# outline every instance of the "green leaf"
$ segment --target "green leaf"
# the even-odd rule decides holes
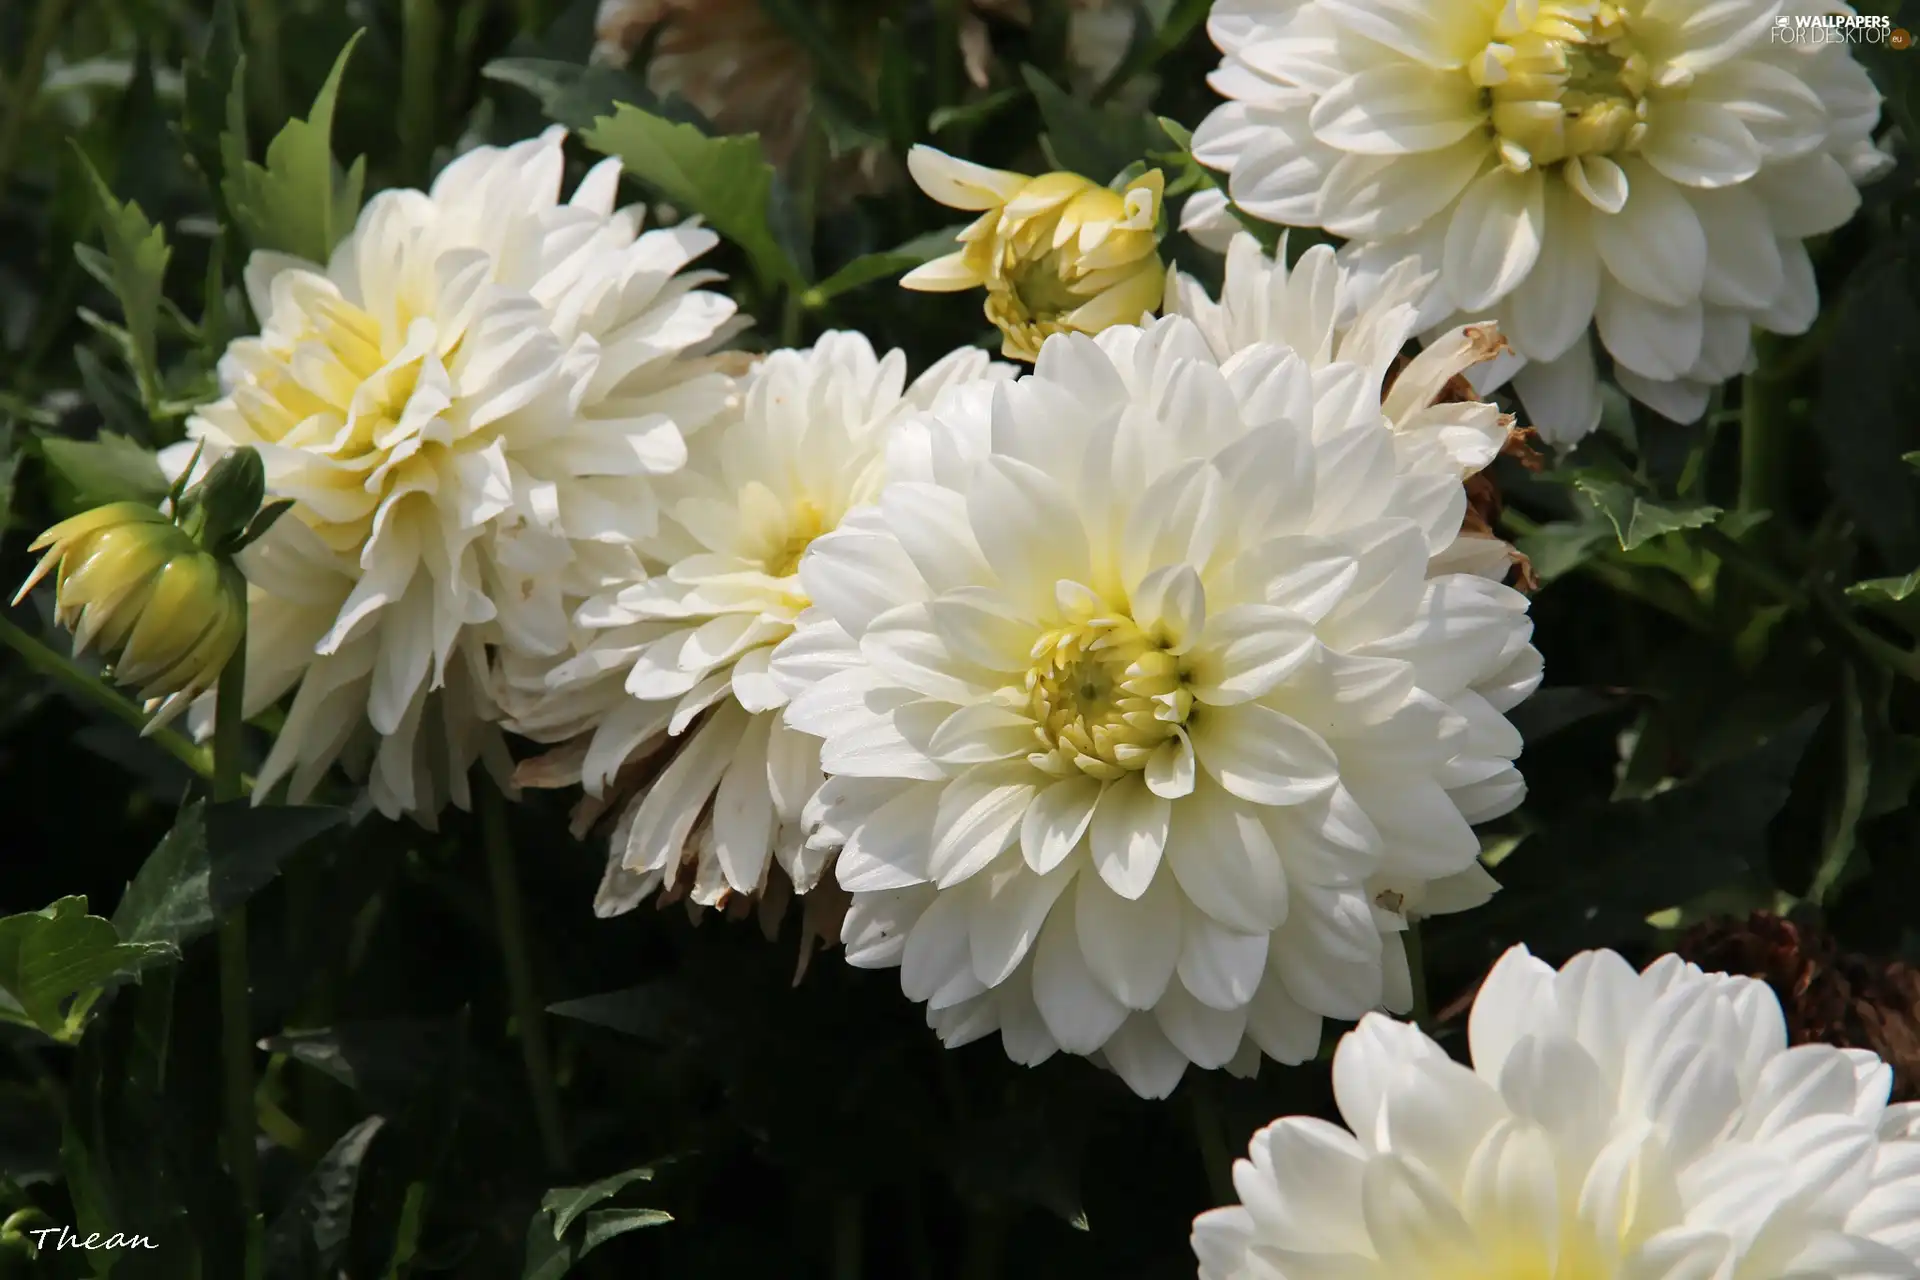
[[[1711,890],[1765,875],[1768,828],[1787,800],[1796,770],[1826,709],[1814,708],[1773,731],[1755,748],[1646,798],[1580,808],[1562,814],[1546,829],[1532,835],[1499,865],[1500,892],[1485,906],[1458,916],[1435,917],[1424,926],[1448,946],[1493,953],[1522,938],[1548,954],[1567,954],[1588,946],[1614,945],[1646,933],[1645,917]]]
[[[14,444],[15,431],[14,424],[9,421],[0,421],[0,534],[4,534],[11,524],[12,502],[20,455]]]
[[[805,283],[798,268],[778,240],[773,229],[775,174],[765,157],[757,134],[710,137],[693,127],[622,102],[611,116],[603,116],[581,135],[595,150],[620,157],[625,171],[686,212],[700,215],[714,230],[740,247],[747,255],[764,286],[782,282],[797,288]]]
[[[1846,591],[1849,596],[1871,602],[1883,600],[1897,602],[1906,600],[1920,589],[1920,568],[1900,578],[1889,577],[1865,580],[1847,587]]]
[[[1920,562],[1920,501],[1911,467],[1900,463],[1920,447],[1920,425],[1912,410],[1920,394],[1920,304],[1910,279],[1916,250],[1883,243],[1881,252],[1870,254],[1824,304],[1821,328],[1831,330],[1822,352],[1819,389],[1808,434],[1825,453],[1827,479],[1834,505],[1854,520],[1884,561],[1895,564]],[[1748,380],[1748,389],[1785,396],[1789,389]]]
[[[135,202],[119,202],[77,144],[74,151],[86,173],[98,207],[100,226],[111,268],[107,283],[120,302],[131,344],[133,369],[143,401],[150,413],[158,403],[160,386],[157,359],[157,324],[165,272],[171,253],[162,228],[152,223]],[[80,261],[98,276],[100,264],[82,254]]]
[[[270,1271],[279,1274],[332,1275],[352,1229],[354,1201],[362,1166],[374,1141],[387,1121],[375,1114],[360,1121],[339,1138],[300,1184],[270,1229],[265,1244]]]
[[[168,493],[168,483],[153,453],[136,442],[111,432],[103,432],[95,441],[71,440],[53,436],[40,436],[40,449],[47,464],[72,487],[82,504],[90,506],[116,501],[130,500],[157,504]]]
[[[522,1280],[558,1280],[601,1244],[632,1231],[673,1222],[670,1214],[656,1209],[642,1208],[595,1209],[582,1215],[579,1232],[569,1233],[552,1225],[553,1212],[544,1205],[529,1222]]]
[[[1076,100],[1034,66],[1022,66],[1022,75],[1034,97],[1047,130],[1044,141],[1056,165],[1102,184],[1146,153],[1152,143],[1149,118],[1114,108],[1101,108]]]
[[[1720,517],[1722,510],[1716,506],[1669,507],[1649,501],[1624,482],[1588,475],[1575,479],[1575,485],[1612,524],[1623,550],[1633,551],[1651,539],[1668,533],[1710,525]]]
[[[187,807],[130,883],[114,915],[114,923],[129,939],[166,941],[181,946],[212,930],[219,920],[272,881],[286,858],[314,837],[344,820],[345,810],[316,806],[281,806],[254,808],[245,800],[215,805],[197,801]]]
[[[1029,90],[1019,86],[1009,86],[969,102],[947,105],[936,109],[928,116],[927,129],[929,133],[938,134],[956,126],[970,129],[984,123],[1002,111],[1029,96]]]
[[[217,200],[220,196],[225,169],[224,151],[234,145],[242,156],[247,152],[244,111],[237,117],[230,111],[230,100],[241,77],[242,60],[238,21],[233,0],[218,0],[207,28],[207,40],[198,57],[184,60],[180,130],[185,147]],[[232,144],[223,144],[223,132],[238,129]]]
[[[552,120],[576,131],[591,129],[597,120],[614,112],[620,103],[655,105],[656,101],[641,79],[626,70],[598,64],[583,65],[552,59],[524,57],[508,57],[491,60],[481,70],[483,78],[522,89],[538,99],[543,113]]]
[[[349,232],[358,214],[364,180],[364,156],[342,173],[329,147],[333,115],[341,77],[362,32],[354,34],[342,48],[306,119],[290,119],[268,146],[265,167],[245,160],[235,166],[231,149],[223,189],[233,219],[245,233],[252,248],[284,252],[318,264],[326,262],[335,244]]]
[[[962,227],[956,226],[923,234],[892,249],[862,256],[851,261],[823,281],[807,290],[804,295],[805,304],[811,308],[819,308],[837,296],[874,281],[905,272],[959,248],[955,238]]]
[[[612,1197],[634,1182],[653,1180],[657,1165],[647,1165],[614,1174],[584,1186],[551,1188],[542,1199],[542,1208],[553,1216],[553,1236],[558,1240],[581,1214]]]
[[[164,942],[123,942],[110,921],[86,914],[87,899],[81,895],[63,898],[41,911],[8,916],[0,924],[0,1018],[31,1024],[53,1038],[68,1042],[78,1038],[79,1027],[69,1025],[68,1001],[73,1001],[76,1018],[109,983],[135,975],[148,966],[177,956],[174,946]]]
[[[644,1208],[613,1208],[589,1212],[585,1217],[578,1256],[583,1257],[592,1250],[607,1241],[635,1230],[672,1223],[673,1217],[664,1211]]]
[[[1557,522],[1539,526],[1516,539],[1515,546],[1529,560],[1538,581],[1544,585],[1578,568],[1608,536],[1607,525],[1595,520]]]

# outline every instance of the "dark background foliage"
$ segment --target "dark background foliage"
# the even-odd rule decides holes
[[[124,952],[44,1026],[0,1021],[0,1270],[69,1275],[244,1275],[249,1229],[221,1150],[217,921],[248,900],[261,1191],[260,1269],[269,1276],[560,1275],[871,1278],[1191,1275],[1188,1220],[1232,1195],[1226,1165],[1256,1127],[1282,1112],[1332,1113],[1325,1061],[1244,1081],[1196,1071],[1167,1103],[1145,1103],[1084,1060],[1012,1067],[994,1041],[943,1051],[888,972],[861,973],[821,954],[796,986],[797,916],[770,945],[754,923],[651,910],[597,922],[588,909],[604,850],[568,839],[562,802],[534,792],[507,819],[561,1105],[562,1160],[551,1159],[535,1122],[476,819],[451,812],[436,833],[367,816],[340,781],[304,811],[204,805],[203,758],[141,741],[84,677],[55,679],[20,656],[36,638],[65,653],[38,596],[0,616],[0,779],[6,871],[0,911],[28,913],[75,894],[115,924]],[[1687,428],[1611,403],[1604,430],[1539,475],[1502,464],[1505,520],[1544,582],[1533,609],[1549,685],[1520,709],[1530,800],[1485,833],[1504,890],[1488,908],[1424,928],[1432,1024],[1458,1050],[1460,998],[1503,947],[1522,939],[1553,960],[1602,944],[1644,959],[1715,915],[1788,912],[1869,967],[1920,959],[1920,705],[1920,576],[1920,415],[1920,238],[1910,149],[1855,222],[1815,246],[1824,308],[1812,334],[1763,344],[1758,367]],[[457,147],[524,138],[553,119],[584,128],[618,99],[689,120],[685,104],[654,102],[633,75],[586,64],[594,4],[536,0],[249,0],[11,0],[0,22],[0,583],[24,578],[32,534],[75,509],[147,481],[142,451],[178,439],[187,407],[211,395],[217,351],[248,323],[234,280],[246,246],[209,178],[241,47],[252,156],[311,101],[348,36],[365,29],[339,92],[334,154],[366,157],[366,189],[423,184]],[[1031,0],[1031,23],[993,19],[993,83],[971,87],[953,41],[961,0],[767,0],[798,41],[878,37],[863,73],[820,66],[823,155],[929,141],[978,161],[1037,172],[1056,161],[1103,179],[1149,152],[1189,174],[1173,136],[1137,107],[1136,78],[1157,80],[1151,111],[1192,128],[1211,106],[1204,2],[1177,0],[1102,91],[1064,92],[1066,0]],[[717,253],[757,326],[748,345],[804,341],[827,327],[860,328],[925,360],[987,335],[972,298],[929,299],[890,284],[955,217],[906,187],[847,202],[831,198],[831,164],[780,177],[758,218],[778,256]],[[170,244],[151,386],[111,327],[120,306],[73,245],[101,246],[103,221],[82,158]],[[1914,138],[1920,52],[1868,51],[1893,131]],[[155,1249],[32,1252],[25,1232],[56,1224],[148,1235]],[[1173,235],[1167,247],[1192,272],[1217,278],[1218,260]],[[0,941],[0,986],[22,981]],[[1897,1000],[1881,1020],[1920,1024]]]

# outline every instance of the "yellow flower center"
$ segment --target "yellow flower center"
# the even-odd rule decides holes
[[[1517,172],[1585,155],[1611,155],[1636,148],[1645,134],[1650,68],[1649,59],[1635,47],[1621,10],[1613,3],[1527,3],[1512,0],[1498,21],[1495,40],[1469,70],[1482,88],[1503,164]]]
[[[771,577],[785,577],[796,573],[799,563],[812,542],[827,530],[828,522],[825,514],[814,502],[802,500],[794,509],[784,535],[769,551],[764,558],[765,571]]]
[[[1034,764],[1060,777],[1077,772],[1105,780],[1145,768],[1150,756],[1184,724],[1192,708],[1192,695],[1184,686],[1180,664],[1155,637],[1124,616],[1112,616],[1071,623],[1045,632],[1034,642],[1024,687],[1042,749],[1031,757]]]

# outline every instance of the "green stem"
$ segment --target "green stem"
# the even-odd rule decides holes
[[[68,0],[41,0],[20,66],[15,74],[0,123],[0,189],[3,189],[24,133],[27,118],[32,112],[44,80],[45,64],[53,48],[65,16]]]
[[[246,1274],[250,1280],[261,1273],[262,1245],[257,1167],[253,1053],[248,966],[248,924],[245,904],[235,907],[221,923],[218,935],[219,973],[227,1155],[247,1229]],[[220,674],[215,710],[213,798],[216,803],[238,801],[245,793],[241,765],[244,746],[244,699],[246,656],[244,602],[242,639]]]
[[[1920,653],[1902,649],[1873,633],[1850,616],[1845,607],[1822,592],[1807,590],[1779,573],[1772,565],[1720,530],[1710,526],[1698,531],[1701,543],[1727,567],[1792,608],[1818,614],[1842,634],[1861,655],[1904,679],[1920,684]]]
[[[441,29],[439,0],[404,0],[402,8],[402,33],[403,67],[399,123],[403,172],[424,181],[428,174],[436,123],[436,91],[440,86],[436,67]]]
[[[1784,500],[1787,471],[1788,424],[1779,398],[1783,393],[1779,383],[1760,371],[1746,375],[1742,381],[1740,475],[1738,502],[1739,510],[1749,513],[1764,511],[1779,513]],[[1773,346],[1755,334],[1756,357],[1763,371],[1768,366],[1766,351]]]
[[[1222,1124],[1212,1096],[1209,1080],[1197,1075],[1190,1079],[1189,1096],[1193,1124],[1209,1189],[1215,1205],[1227,1205],[1237,1201],[1231,1175],[1233,1159],[1224,1140]]]
[[[1415,1023],[1423,1029],[1431,1030],[1432,1014],[1424,958],[1424,949],[1420,926],[1417,922],[1410,921],[1402,939],[1409,971],[1413,1003],[1412,1013]]]
[[[1006,1225],[1002,1213],[994,1209],[980,1208],[972,1212],[965,1241],[961,1269],[962,1280],[990,1280],[999,1275],[1001,1257]]]
[[[833,1280],[860,1280],[863,1268],[863,1243],[862,1202],[857,1194],[849,1192],[836,1197],[833,1214]]]
[[[520,893],[516,879],[503,797],[490,777],[476,775],[482,836],[512,1008],[534,1104],[536,1122],[546,1157],[554,1170],[564,1171],[567,1160],[556,1087],[544,1029],[544,1010],[536,994]]]
[[[53,678],[60,686],[81,701],[105,711],[136,729],[145,730],[149,720],[145,712],[99,678],[0,616],[0,642],[17,652],[32,668]],[[174,730],[165,728],[149,733],[146,737],[210,783],[215,777],[214,751],[193,743]]]
[[[246,0],[246,51],[248,62],[248,73],[258,110],[270,131],[277,131],[289,118],[284,89],[284,73],[280,53],[280,29],[279,0]]]

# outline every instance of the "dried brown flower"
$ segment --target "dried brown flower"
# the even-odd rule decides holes
[[[1685,933],[1675,952],[1704,968],[1765,979],[1782,1003],[1791,1044],[1824,1043],[1872,1051],[1894,1069],[1894,1102],[1920,1100],[1920,969],[1899,961],[1879,961],[1839,950],[1835,941],[1820,929],[1765,912],[1755,912],[1744,920],[1724,918],[1707,921]]]

